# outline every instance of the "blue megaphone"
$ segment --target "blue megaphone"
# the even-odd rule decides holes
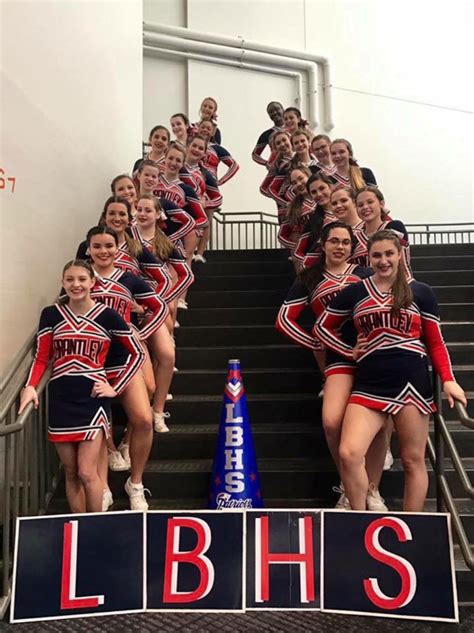
[[[209,505],[210,509],[255,508],[262,508],[263,504],[259,476],[251,431],[243,382],[240,369],[240,360],[233,360],[228,361],[228,372],[222,406],[216,453],[214,461],[211,484]]]

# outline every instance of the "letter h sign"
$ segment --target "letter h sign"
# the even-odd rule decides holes
[[[273,510],[270,517],[265,513],[256,510],[246,512],[246,530],[247,534],[246,545],[247,556],[246,577],[246,609],[266,609],[270,608],[289,609],[316,609],[320,608],[319,589],[320,563],[320,544],[319,539],[320,513],[315,511],[283,511]]]

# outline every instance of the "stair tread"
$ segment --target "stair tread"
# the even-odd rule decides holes
[[[306,471],[313,472],[317,469],[335,471],[335,466],[332,460],[329,456],[324,456],[320,457],[262,458],[257,458],[259,470],[263,472],[280,471],[302,472]],[[210,472],[212,469],[213,459],[188,459],[186,460],[178,459],[176,460],[150,460],[146,467],[146,472],[150,473],[169,472]],[[395,459],[392,468],[389,472],[403,472],[401,460]],[[462,460],[465,467],[468,470],[474,469],[474,458],[467,457]],[[445,472],[454,472],[454,467],[450,466],[449,460],[445,467]],[[432,472],[431,464],[427,458],[426,463],[428,471]]]
[[[245,374],[262,374],[270,372],[287,373],[314,373],[316,368],[310,367],[278,367],[270,366],[263,368],[245,368]],[[187,369],[179,370],[179,373],[185,374],[198,375],[202,374],[223,375],[225,374],[225,368],[223,369]],[[454,370],[457,366],[453,366]]]
[[[304,432],[318,434],[322,434],[322,427],[318,426],[311,422],[298,422],[272,423],[258,423],[252,424],[252,433],[264,433],[266,434],[296,432]],[[161,438],[165,441],[169,437],[173,435],[188,434],[215,433],[219,427],[218,423],[213,424],[188,424],[170,424],[170,432]]]
[[[248,279],[263,277],[281,277],[281,273],[265,273],[257,272],[248,274],[248,273],[239,273],[240,271],[236,270],[231,272],[234,274],[218,274],[212,275],[208,274],[198,278],[201,279],[227,279],[230,277],[244,277]],[[466,273],[473,273],[473,268],[449,270],[445,269],[431,269],[427,271],[423,270],[416,271],[416,267],[413,272],[422,274],[453,273],[451,274]],[[290,264],[288,267],[288,277],[295,276]],[[235,268],[238,269],[238,263]],[[255,269],[258,269],[257,265]]]
[[[187,329],[191,329],[192,328],[202,330],[214,330],[217,328],[228,329],[233,330],[238,328],[252,330],[256,328],[267,328],[271,329],[275,328],[274,323],[266,323],[262,324],[231,324],[229,325],[225,324],[199,325],[187,325],[181,326]],[[474,325],[474,321],[442,321],[440,325]],[[276,316],[278,308],[275,308],[276,311],[275,316]],[[229,309],[234,310],[234,307]],[[179,333],[180,327],[178,333]]]
[[[274,401],[279,400],[310,401],[317,401],[318,399],[317,394],[307,393],[292,393],[284,394],[280,393],[276,394],[270,393],[261,393],[257,394],[247,394],[247,401],[253,401],[266,400],[270,399]],[[189,394],[187,395],[174,395],[173,399],[170,404],[174,402],[196,402],[207,401],[222,402],[222,394],[215,394],[201,395]]]

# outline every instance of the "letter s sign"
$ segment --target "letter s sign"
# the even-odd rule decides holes
[[[391,567],[399,574],[401,581],[401,588],[398,596],[390,597],[383,593],[376,578],[364,579],[363,583],[366,594],[372,603],[381,609],[394,610],[403,607],[410,603],[415,594],[417,586],[417,580],[415,571],[412,565],[405,559],[387,551],[380,545],[379,538],[380,533],[383,528],[391,528],[396,534],[399,541],[404,542],[412,539],[411,531],[404,521],[396,517],[386,517],[373,521],[367,528],[364,541],[367,552],[376,560]]]

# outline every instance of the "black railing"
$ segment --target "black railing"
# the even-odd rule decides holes
[[[241,249],[245,250],[281,248],[277,238],[279,228],[278,221],[275,215],[267,212],[229,212],[225,213],[215,212],[213,217],[210,244],[210,250],[224,250]],[[474,223],[435,224],[426,223],[406,225],[411,245],[461,244],[474,243]]]
[[[437,411],[434,415],[434,443],[429,437],[428,442],[428,454],[434,470],[436,479],[437,511],[442,512],[446,509],[451,515],[452,524],[464,559],[469,569],[474,570],[474,557],[472,548],[454,499],[445,471],[445,462],[446,456],[450,459],[463,489],[465,493],[470,499],[474,499],[474,486],[470,480],[458,451],[444,419],[442,412],[442,393],[441,382],[438,376],[434,373],[434,392]],[[456,402],[455,407],[458,415],[457,420],[468,429],[474,430],[474,419],[469,417],[465,408],[461,403]]]

